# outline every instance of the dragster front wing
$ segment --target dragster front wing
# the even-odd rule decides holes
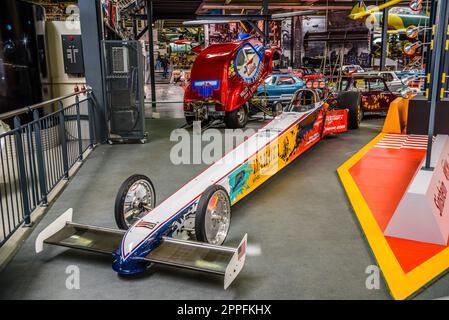
[[[224,277],[224,289],[227,289],[243,268],[245,262],[247,242],[247,236],[246,234],[237,248],[213,245],[206,243],[176,239],[168,237],[163,237],[159,245],[144,258],[148,262],[194,270],[219,275]],[[35,249],[37,253],[42,252],[44,243],[87,251],[105,254],[112,254],[121,244],[122,239],[126,231],[79,224],[72,222],[73,209],[69,209],[41,232],[38,236],[35,243]]]

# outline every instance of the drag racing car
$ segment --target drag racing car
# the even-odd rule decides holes
[[[191,72],[191,84],[185,89],[184,104],[184,113],[187,123],[191,124],[194,120],[202,121],[223,120],[228,128],[241,128],[247,125],[249,109],[249,100],[272,71],[279,63],[281,57],[277,48],[265,49],[262,44],[255,39],[246,35],[241,35],[239,41],[211,45],[201,51],[193,64]]]
[[[83,225],[72,222],[72,209],[68,210],[39,234],[35,242],[36,252],[42,252],[44,243],[111,255],[113,259],[112,268],[121,275],[130,275],[144,272],[152,263],[190,269],[223,276],[225,290],[242,270],[245,261],[247,244],[246,234],[237,248],[222,246],[230,229],[231,215],[231,207],[244,198],[327,135],[347,131],[348,108],[333,108],[312,89],[302,89],[297,91],[284,111],[235,148],[184,185],[180,189],[156,206],[156,193],[152,181],[144,175],[132,175],[120,186],[115,203],[115,219],[119,229],[112,229]],[[352,91],[344,95],[355,95]]]

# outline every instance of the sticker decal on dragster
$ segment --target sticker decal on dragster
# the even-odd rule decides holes
[[[323,135],[325,136],[334,133],[338,133],[345,132],[347,129],[347,112],[341,112],[344,110],[329,110],[326,116],[325,126],[324,128]]]
[[[323,114],[319,111],[315,111],[300,122],[296,124],[279,136],[275,140],[259,151],[252,157],[244,165],[228,176],[229,183],[231,186],[231,202],[233,205],[242,199],[286,166],[320,140],[320,134],[322,127]]]

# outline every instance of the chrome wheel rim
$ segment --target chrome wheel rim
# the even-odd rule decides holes
[[[237,118],[239,123],[243,123],[245,118],[245,112],[242,106],[238,111],[237,114]]]
[[[153,209],[154,196],[154,192],[153,188],[149,182],[145,180],[139,180],[134,182],[128,190],[125,199],[123,209],[124,220],[128,226],[132,225],[142,214],[147,212]]]
[[[230,223],[230,204],[228,198],[224,190],[218,190],[213,194],[209,200],[206,211],[205,218],[205,229],[206,237],[209,243],[217,245],[221,245],[226,238],[229,229]]]

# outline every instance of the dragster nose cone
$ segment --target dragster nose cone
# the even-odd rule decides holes
[[[124,239],[122,242],[122,257],[125,258],[142,244],[149,236],[151,232],[152,231],[145,228],[139,227],[135,227],[135,226],[130,228],[126,234],[125,233]]]

